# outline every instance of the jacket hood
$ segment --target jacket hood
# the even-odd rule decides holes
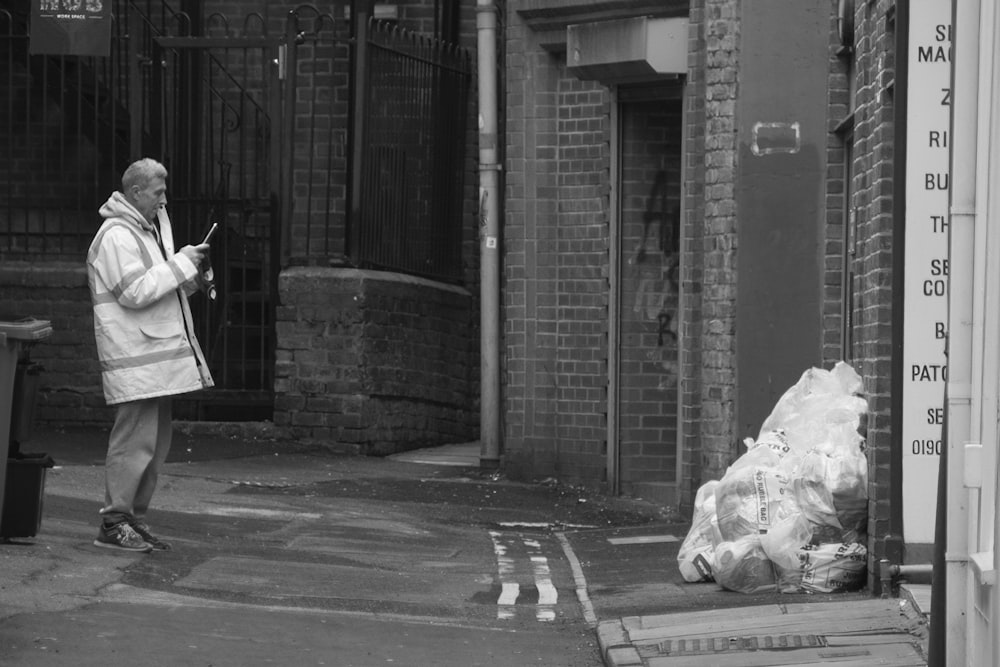
[[[100,215],[106,220],[112,218],[120,218],[138,225],[144,229],[152,231],[154,226],[145,219],[143,215],[129,203],[123,194],[116,190],[99,209]]]

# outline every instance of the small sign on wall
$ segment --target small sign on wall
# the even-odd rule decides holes
[[[32,0],[29,40],[29,53],[36,54],[85,56],[98,56],[107,57],[110,53],[111,27],[112,18],[110,0]]]

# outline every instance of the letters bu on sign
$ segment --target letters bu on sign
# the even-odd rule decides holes
[[[90,56],[108,57],[110,53],[111,25],[112,18],[110,0],[32,0],[29,40],[29,53],[36,54]]]

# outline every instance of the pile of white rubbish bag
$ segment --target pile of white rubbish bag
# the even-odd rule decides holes
[[[851,366],[841,361],[831,371],[812,367],[780,398],[755,439],[744,440],[747,450],[728,468],[722,479],[707,482],[697,490],[691,528],[678,553],[679,568],[686,582],[714,581],[727,590],[748,593],[768,591],[791,592],[832,592],[861,589],[866,581],[867,547],[867,462],[861,422],[867,411],[861,379]]]

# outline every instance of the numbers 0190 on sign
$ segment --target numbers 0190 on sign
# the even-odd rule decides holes
[[[912,441],[912,454],[917,455],[940,455],[942,448],[942,441],[939,439],[918,439]]]

